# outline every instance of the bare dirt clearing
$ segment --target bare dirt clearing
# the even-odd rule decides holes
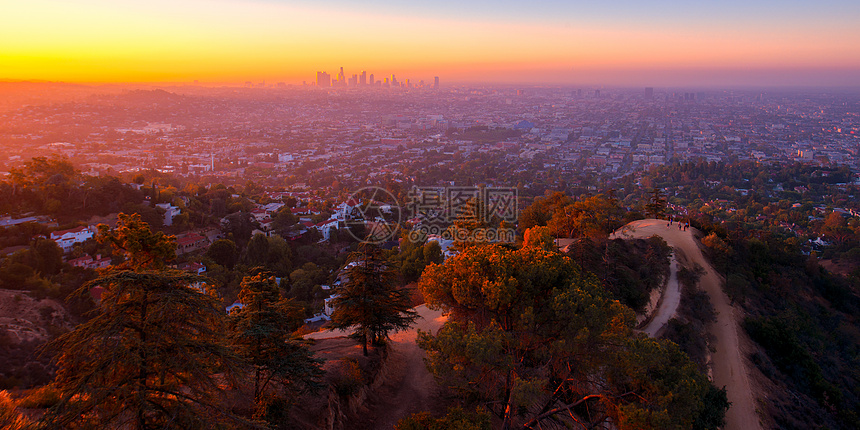
[[[393,334],[390,340],[391,354],[388,358],[390,367],[388,381],[371,396],[370,401],[374,419],[366,428],[390,430],[401,419],[419,411],[445,412],[439,408],[442,404],[439,394],[439,387],[424,365],[425,352],[416,345],[417,330],[436,332],[447,319],[440,311],[429,310],[424,304],[415,308],[420,317],[409,330]],[[306,338],[319,339],[346,336],[349,332],[341,330],[322,331],[305,335]]]

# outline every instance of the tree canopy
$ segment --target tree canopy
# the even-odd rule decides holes
[[[610,421],[622,428],[689,428],[704,410],[704,398],[710,387],[706,377],[698,372],[694,364],[671,342],[645,338],[632,332],[634,317],[630,309],[611,299],[595,277],[584,272],[566,256],[534,246],[514,250],[505,247],[488,245],[468,248],[442,265],[429,265],[419,283],[428,306],[445,310],[450,318],[436,335],[421,332],[418,343],[427,351],[429,369],[442,383],[464,398],[486,406],[501,418],[505,429],[516,425],[530,427],[550,422],[563,425],[577,423],[587,427]]]
[[[332,302],[334,308],[331,329],[355,329],[352,336],[362,343],[364,355],[367,355],[367,344],[379,345],[389,332],[407,329],[418,316],[411,308],[407,291],[398,287],[398,275],[394,268],[383,258],[381,250],[365,242],[360,251],[353,253],[347,266],[343,271],[341,285],[335,289]]]
[[[273,416],[286,407],[293,396],[307,390],[319,388],[322,369],[300,337],[294,336],[293,332],[303,323],[303,309],[292,300],[282,298],[273,274],[263,270],[252,276],[246,276],[242,281],[239,299],[243,306],[233,311],[230,318],[232,340],[239,354],[250,367],[254,383],[255,417],[273,421]]]
[[[143,222],[137,213],[129,215],[120,212],[116,228],[112,229],[108,226],[103,224],[99,225],[98,241],[111,244],[115,249],[125,254],[127,260],[118,267],[133,270],[150,270],[164,268],[167,262],[175,258],[176,245],[174,236],[168,236],[161,232],[153,232],[147,223]]]
[[[111,269],[76,291],[75,296],[87,296],[92,288],[101,287],[104,291],[93,317],[53,342],[52,347],[58,350],[56,386],[62,399],[44,418],[49,428],[233,428],[241,420],[220,407],[221,384],[235,374],[240,360],[226,341],[224,307],[214,292],[199,276],[165,268],[165,259],[172,258],[176,245],[161,233],[154,233],[135,216],[120,215],[118,227],[114,232],[101,225],[100,238],[127,252],[128,260],[119,267]]]
[[[54,345],[60,352],[57,362],[58,370],[55,385],[62,395],[60,403],[49,411],[45,421],[53,428],[115,428],[124,427],[138,429],[165,428],[230,428],[238,420],[219,407],[220,382],[216,374],[230,376],[239,359],[225,342],[223,308],[219,299],[191,285],[199,281],[197,276],[171,270],[119,270],[108,273],[85,285],[77,294],[88,294],[90,288],[97,286],[105,288],[99,309],[94,317],[58,339]]]

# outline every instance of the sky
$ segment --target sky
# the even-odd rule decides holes
[[[0,0],[0,80],[40,80],[74,82],[111,82],[290,83],[312,82],[318,70],[335,75],[341,66],[348,76],[366,70],[378,79],[395,74],[399,80],[456,82],[524,84],[637,86],[860,86],[860,2],[855,0],[781,1],[570,0],[566,1],[342,0],[108,0]]]

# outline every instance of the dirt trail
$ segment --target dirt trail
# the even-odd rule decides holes
[[[415,308],[420,317],[409,330],[391,335],[391,346],[389,382],[381,387],[373,397],[376,419],[371,428],[377,430],[391,430],[400,419],[417,412],[425,411],[442,412],[434,410],[438,407],[438,385],[425,366],[423,360],[427,354],[416,345],[417,330],[436,332],[446,320],[441,311],[429,310],[424,304]],[[350,333],[340,330],[311,333],[304,337],[308,338],[321,339],[344,336]]]
[[[655,312],[651,320],[642,330],[645,333],[654,338],[676,313],[680,303],[681,293],[677,275],[678,266],[676,256],[672,254],[670,265],[670,275],[666,287],[661,298],[659,307]]]
[[[694,237],[697,231],[691,227],[686,231],[679,230],[676,223],[667,228],[665,220],[648,219],[632,222],[616,233],[616,237],[645,238],[655,235],[662,237],[669,245],[682,251],[691,262],[701,265],[705,272],[700,281],[700,286],[708,293],[717,313],[717,321],[711,326],[711,330],[716,339],[715,352],[712,356],[712,365],[714,384],[719,387],[726,386],[728,399],[732,404],[726,415],[726,430],[745,430],[762,428],[755,410],[755,398],[753,394],[748,373],[740,349],[740,325],[741,311],[734,308],[721,288],[722,283],[720,278],[703,255]],[[662,305],[657,312],[664,310]],[[652,322],[658,319],[656,314]]]

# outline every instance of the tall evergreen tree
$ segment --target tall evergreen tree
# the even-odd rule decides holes
[[[167,236],[162,232],[153,232],[147,223],[141,220],[140,215],[136,213],[128,215],[120,212],[116,227],[112,229],[103,223],[98,226],[99,232],[97,238],[98,242],[110,244],[117,252],[125,255],[126,261],[119,265],[118,268],[133,270],[156,270],[164,268],[168,262],[175,258],[176,245],[174,236]]]
[[[128,253],[128,259],[122,267],[110,271],[85,285],[74,294],[81,298],[88,295],[91,288],[99,286],[105,289],[99,306],[92,318],[56,340],[51,347],[58,349],[56,386],[61,394],[61,401],[47,413],[44,419],[48,428],[119,428],[142,429],[167,428],[234,428],[241,421],[220,406],[222,380],[234,374],[240,361],[225,340],[226,320],[222,303],[199,276],[163,268],[165,259],[171,258],[176,245],[163,235],[152,233],[147,225],[134,216],[121,216],[117,230],[101,229],[100,236]]]
[[[389,332],[407,329],[417,317],[417,313],[410,309],[408,292],[397,285],[398,275],[389,262],[385,260],[380,249],[368,243],[363,243],[359,251],[351,255],[350,262],[344,272],[341,286],[336,289],[333,301],[332,329],[344,329],[353,328],[354,332],[351,336],[362,343],[363,352],[366,356],[368,343],[378,346]]]
[[[46,421],[51,428],[207,428],[232,427],[231,417],[219,405],[220,382],[214,374],[231,375],[240,361],[224,340],[224,311],[220,300],[213,295],[192,286],[200,280],[197,276],[171,270],[153,271],[118,270],[104,275],[85,285],[77,294],[83,295],[96,285],[105,288],[97,315],[58,339],[54,344],[60,350],[56,386],[62,394],[62,401],[46,415]]]
[[[658,188],[654,188],[651,194],[651,198],[649,202],[646,206],[646,212],[652,216],[652,218],[656,218],[658,219],[666,213],[667,201],[664,195],[662,190]]]
[[[287,404],[293,395],[303,391],[319,388],[322,371],[319,364],[300,337],[294,336],[293,332],[302,324],[303,309],[292,300],[282,298],[272,273],[261,271],[255,275],[244,277],[238,299],[244,306],[232,313],[230,317],[232,330],[231,336],[239,354],[251,368],[251,373],[254,383],[255,417],[273,421],[273,413]]]

